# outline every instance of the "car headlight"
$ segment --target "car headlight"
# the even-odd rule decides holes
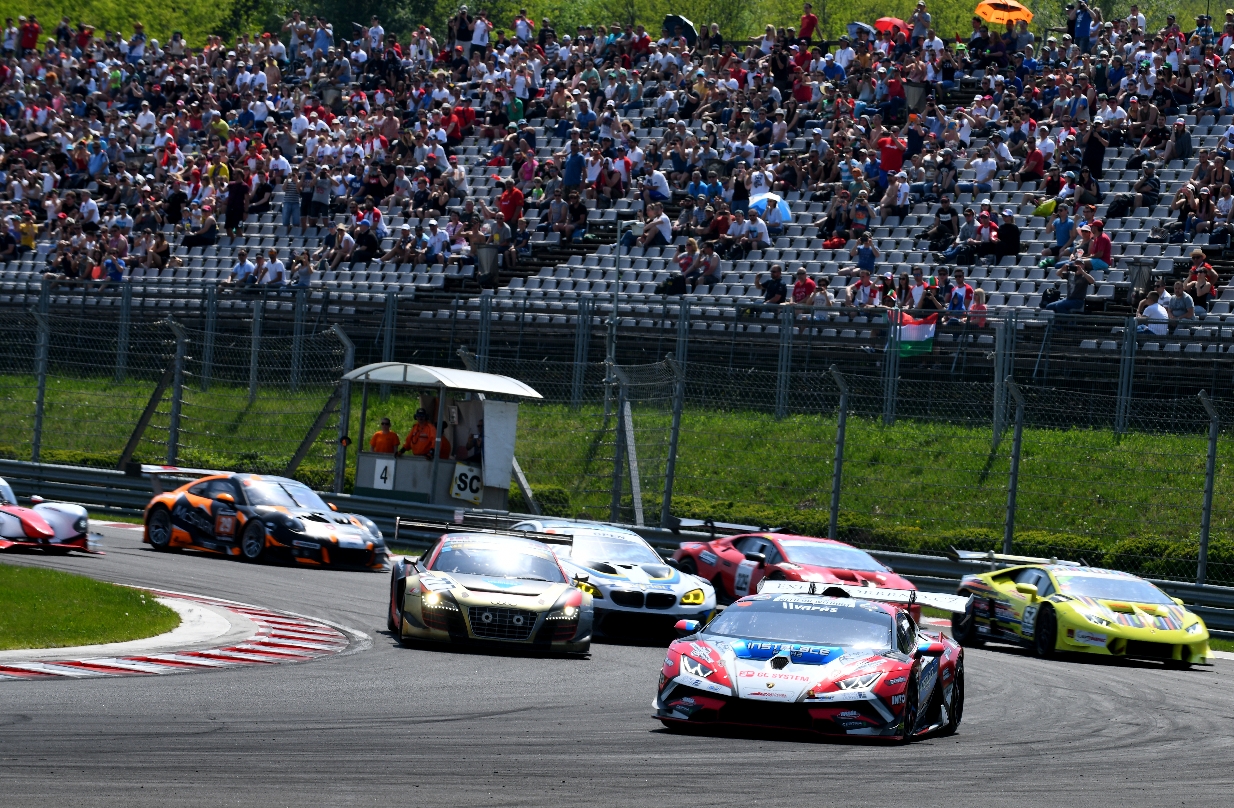
[[[848,691],[870,689],[883,673],[880,671],[873,672],[861,674],[842,680],[837,683],[837,687],[841,690]]]
[[[712,669],[683,654],[680,658],[680,666],[682,673],[700,678],[707,678],[713,673]]]
[[[422,601],[423,608],[447,611],[458,612],[459,608],[452,600],[442,597],[439,593],[429,592],[424,595]]]
[[[74,529],[80,533],[87,533],[89,521],[86,516],[82,516],[75,521],[73,525]]]
[[[384,543],[384,538],[382,533],[372,520],[362,515],[357,515],[356,518],[368,531],[377,542]]]
[[[546,621],[569,621],[577,619],[579,609],[574,606],[566,606],[562,608],[551,612],[545,618]]]
[[[697,588],[687,592],[680,598],[680,604],[690,606],[702,605],[705,601],[705,594],[701,588]]]
[[[1204,626],[1202,622],[1197,622],[1185,628],[1187,633],[1193,635],[1198,635],[1204,632]]]
[[[576,580],[573,585],[578,589],[583,592],[590,595],[595,599],[603,599],[603,593],[595,586],[586,581]]]
[[[1080,613],[1085,617],[1086,620],[1098,626],[1107,627],[1113,625],[1111,621],[1096,614],[1085,612]]]

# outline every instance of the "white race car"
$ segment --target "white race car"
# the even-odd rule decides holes
[[[569,534],[573,540],[570,545],[553,545],[560,560],[569,573],[587,578],[579,586],[592,595],[596,630],[610,636],[672,631],[673,624],[682,619],[707,621],[716,607],[715,593],[711,583],[700,577],[683,573],[666,563],[656,550],[634,531],[606,524],[550,518],[518,522],[512,529],[547,533]]]
[[[80,505],[44,502],[41,497],[32,497],[32,508],[20,507],[11,486],[0,477],[0,551],[18,548],[42,549],[46,552],[62,554],[75,550],[83,552],[96,552],[96,536],[90,535],[88,511]]]

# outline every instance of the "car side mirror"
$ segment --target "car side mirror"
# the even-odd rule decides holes
[[[943,643],[935,641],[936,642],[920,643],[917,649],[919,655],[929,657],[937,657],[941,656],[945,653],[946,649]]]
[[[36,505],[41,504],[46,501],[42,496],[38,495],[33,495],[30,498],[31,505]]]
[[[1173,597],[1171,599],[1176,605],[1183,606],[1185,605],[1184,602],[1181,598]]]
[[[756,563],[760,567],[765,566],[765,555],[761,553],[755,553],[752,552],[744,554],[745,559]]]
[[[687,620],[683,619],[676,622],[674,627],[678,634],[683,637],[695,633],[700,626],[700,622],[696,620]]]
[[[664,559],[664,563],[668,566],[676,570],[681,571],[680,562],[674,558],[671,557]]]
[[[1030,583],[1020,582],[1021,583],[1016,583],[1015,588],[1018,593],[1034,598],[1039,594],[1036,585]]]
[[[226,493],[218,493],[214,498],[217,502],[222,502],[234,505],[235,501],[233,495]]]
[[[331,503],[327,503],[331,511],[337,512],[338,510],[337,506],[334,503],[330,502]]]

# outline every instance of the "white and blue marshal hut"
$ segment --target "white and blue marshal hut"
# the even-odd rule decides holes
[[[383,361],[353,370],[343,377],[347,382],[362,384],[359,434],[354,491],[356,495],[448,506],[506,510],[512,477],[519,402],[543,397],[527,384],[506,376],[456,369]],[[436,444],[432,457],[370,452],[365,420],[369,385],[409,388],[419,393],[419,405],[426,410],[432,423],[438,426]],[[482,434],[479,457],[459,460],[457,447],[466,447],[469,438]],[[442,457],[442,437],[448,439],[453,450],[450,457]],[[411,424],[397,424],[394,429],[404,437]]]

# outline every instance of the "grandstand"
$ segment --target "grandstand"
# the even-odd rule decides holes
[[[270,211],[246,216],[237,238],[220,235],[214,246],[184,247],[173,224],[162,224],[180,265],[158,272],[130,266],[123,281],[100,290],[82,280],[48,280],[49,263],[57,251],[57,238],[43,226],[32,250],[8,260],[0,271],[0,306],[113,314],[123,307],[144,316],[247,318],[257,304],[273,319],[309,318],[315,322],[376,322],[394,295],[398,317],[519,324],[519,339],[533,339],[537,328],[574,329],[582,310],[598,326],[614,313],[622,329],[663,334],[677,328],[683,304],[690,309],[689,328],[773,345],[783,327],[816,341],[880,349],[887,333],[880,309],[804,307],[787,316],[764,303],[755,281],[775,262],[791,273],[799,266],[839,295],[852,280],[851,239],[840,249],[827,249],[815,223],[826,210],[832,187],[806,185],[782,194],[792,216],[770,246],[721,263],[719,284],[679,296],[658,292],[678,267],[673,258],[685,234],[662,246],[623,248],[617,243],[621,227],[642,221],[645,205],[635,184],[628,182],[624,196],[605,208],[589,197],[587,237],[536,230],[546,211],[526,208],[532,235],[529,256],[516,267],[506,267],[483,289],[473,264],[350,262],[314,273],[307,289],[217,286],[229,276],[238,249],[274,249],[285,264],[301,251],[321,249],[326,229],[281,226],[279,212],[286,201],[277,183]],[[1177,192],[1192,179],[1195,158],[1167,163],[1160,169],[1161,203],[1106,222],[1114,257],[1108,269],[1095,271],[1084,309],[1089,314],[1133,315],[1155,275],[1185,278],[1192,244],[1162,242],[1151,230],[1169,217]],[[1039,266],[1041,249],[1053,241],[1046,222],[1023,197],[1038,184],[1030,182],[1020,191],[997,188],[975,196],[989,199],[994,211],[1012,208],[1024,251],[965,266],[970,284],[985,291],[989,314],[1016,312],[1020,329],[1048,329],[1056,315],[1041,308],[1043,296],[1066,285],[1049,267]],[[1208,256],[1225,282],[1191,321],[1141,340],[1141,349],[1184,354],[1226,352],[1234,341],[1229,265],[1222,262],[1223,236]],[[903,217],[891,216],[869,229],[880,256],[879,271],[899,275],[919,266],[933,276],[938,261],[915,236],[933,220],[938,203],[913,200]],[[448,149],[467,170],[470,194],[455,193],[446,211],[460,211],[471,202],[497,208],[503,181],[516,175],[511,165],[488,165],[495,146],[478,119],[473,131]],[[657,100],[676,85],[645,67],[637,41],[604,56],[613,67],[633,53],[633,63],[644,66],[643,109],[631,111],[629,136],[641,144],[657,143],[675,131]],[[1134,147],[1107,149],[1096,218],[1105,219],[1113,195],[1130,192],[1141,172],[1126,167]],[[803,107],[782,155],[805,154],[812,143],[805,133],[820,127],[827,142],[852,126],[854,119]],[[1222,149],[1233,117],[1214,114],[1201,97],[1183,116],[1196,149]],[[396,68],[431,89],[430,70],[456,71],[454,89],[459,96],[487,92],[480,81],[463,82],[450,61],[417,60],[410,45]],[[1123,325],[1069,318],[1080,331],[1079,347],[1096,351],[1118,351]],[[353,83],[323,88],[341,119],[357,91],[373,92],[383,74],[363,71],[353,52]],[[559,160],[570,139],[556,137],[556,120],[528,117],[526,126],[539,135],[533,152],[541,167]],[[951,109],[989,83],[986,71],[973,67],[959,73],[950,92],[935,86],[938,101]],[[992,332],[960,318],[940,328],[940,341],[993,345]],[[147,136],[113,163],[113,173],[149,171],[157,140]],[[21,163],[30,169],[53,151],[53,139],[33,138],[34,151],[10,148],[4,160],[10,172]],[[969,162],[998,126],[974,132],[966,153],[957,158],[960,184],[976,178]],[[380,209],[388,232],[424,223],[393,205]],[[719,75],[711,56],[674,43],[671,48],[712,78]],[[523,58],[491,43],[484,52],[497,75]],[[776,59],[754,45],[732,71],[756,70]],[[13,137],[52,130],[54,115],[43,124],[24,118]],[[204,128],[186,139],[190,154],[209,152]],[[684,194],[684,182],[667,202],[666,214],[675,221]],[[38,56],[47,63],[60,62],[66,52],[47,47]],[[688,132],[705,139],[704,119],[688,119]],[[1047,71],[1076,72],[1059,62],[1028,78],[1040,82]],[[570,65],[567,37],[560,43],[558,68]],[[358,222],[345,213],[332,213],[334,221],[353,229]],[[418,112],[403,112],[402,133],[415,126]],[[102,108],[119,108],[122,98],[99,96]],[[764,94],[741,91],[740,96],[778,106]],[[821,42],[821,50],[839,52],[847,43]],[[10,214],[24,205],[9,188]],[[289,80],[299,65],[286,62],[280,75]],[[801,79],[822,84],[821,75],[802,70]],[[241,57],[258,64],[263,54],[245,51]],[[392,177],[396,160],[388,159],[380,169]],[[535,38],[523,44],[525,54],[535,51]],[[283,106],[284,122],[298,110]],[[223,115],[236,125],[236,108]],[[127,55],[103,51],[127,64]],[[727,175],[723,160],[710,163]],[[159,64],[176,60],[164,51]],[[294,94],[290,84],[274,90]],[[452,52],[447,39],[438,52]],[[592,101],[604,99],[597,85]],[[155,183],[154,197],[166,191]]]

